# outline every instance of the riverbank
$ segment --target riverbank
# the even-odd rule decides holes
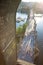
[[[32,19],[26,29],[25,34],[25,35],[21,44],[21,46],[19,50],[18,57],[18,58],[29,62],[34,63],[34,54],[33,56],[34,52],[33,49],[34,49],[36,41],[35,40],[36,37],[35,36],[36,28],[35,30],[36,26],[36,22],[33,20]]]

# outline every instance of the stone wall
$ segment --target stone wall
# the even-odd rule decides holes
[[[0,65],[16,65],[16,44],[15,39],[16,25],[16,12],[18,5],[20,2],[20,0],[1,0],[0,3]]]

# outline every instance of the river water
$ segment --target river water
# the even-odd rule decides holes
[[[43,65],[43,17],[35,17],[36,22],[37,26],[36,27],[37,33],[38,45],[40,51],[39,58],[37,62],[37,65]]]
[[[16,27],[17,28],[27,22],[27,19],[28,15],[23,13],[18,13],[17,11],[16,16],[16,21],[18,17],[19,18],[23,19],[23,21],[18,22],[20,23],[16,22]]]

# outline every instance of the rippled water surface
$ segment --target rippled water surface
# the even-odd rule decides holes
[[[37,65],[43,65],[43,17],[35,17],[36,23],[37,24],[36,28],[37,32],[38,43],[39,51],[40,49],[39,60],[37,61]]]

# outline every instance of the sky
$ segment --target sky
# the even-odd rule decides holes
[[[24,2],[43,2],[43,0],[21,0]]]

